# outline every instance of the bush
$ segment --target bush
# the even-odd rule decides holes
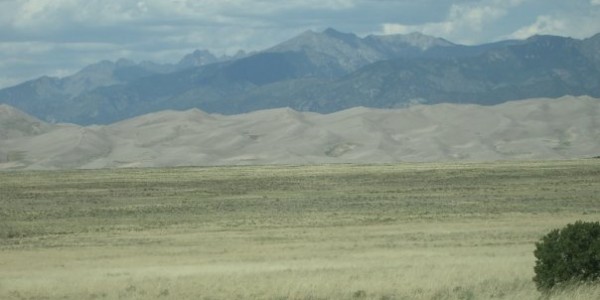
[[[588,282],[600,279],[600,222],[586,222],[578,221],[574,224],[569,224],[562,229],[555,229],[542,238],[540,242],[536,243],[536,247],[534,254],[537,259],[534,267],[535,275],[533,279],[539,291],[549,291],[554,288],[574,283]]]

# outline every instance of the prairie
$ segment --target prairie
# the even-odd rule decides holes
[[[0,172],[0,299],[539,299],[541,295],[532,283],[535,242],[550,230],[578,220],[600,220],[600,159],[583,160],[473,163],[410,163],[370,165],[345,164],[302,166],[289,165],[265,166]],[[596,299],[600,297],[600,285],[589,285],[558,292],[550,299]]]

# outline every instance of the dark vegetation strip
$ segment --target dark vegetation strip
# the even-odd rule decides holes
[[[70,234],[152,229],[173,226],[220,229],[241,226],[264,227],[353,225],[362,223],[395,222],[417,218],[429,219],[461,217],[484,217],[512,213],[598,213],[600,188],[600,160],[579,160],[574,161],[462,164],[407,164],[366,166],[344,165],[306,166],[269,166],[66,171],[34,171],[0,172],[0,243],[11,244],[18,240],[56,234]]]

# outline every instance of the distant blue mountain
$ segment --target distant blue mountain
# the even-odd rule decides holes
[[[128,61],[104,62],[85,68],[75,75],[61,79],[45,77],[6,89],[0,90],[0,103],[6,103],[44,120],[90,124],[105,124],[159,110],[197,108],[210,112],[233,114],[268,108],[289,107],[299,110],[322,112],[332,112],[356,106],[385,108],[400,107],[416,103],[464,103],[495,104],[511,100],[542,97],[558,97],[566,95],[588,95],[600,98],[600,34],[583,40],[552,36],[535,36],[525,40],[512,40],[474,46],[458,45],[445,40],[416,33],[405,35],[369,36],[362,38],[350,33],[328,29],[322,32],[309,31],[266,50],[225,60],[217,58],[205,51],[197,51],[185,57],[177,65],[158,65],[147,62],[137,64]]]

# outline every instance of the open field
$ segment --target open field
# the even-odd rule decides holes
[[[370,165],[274,166],[56,171],[0,172],[0,299],[538,299],[540,295],[533,285],[534,243],[550,230],[578,220],[600,220],[600,159],[570,161]],[[592,286],[563,292],[552,299],[599,299],[600,287]]]

